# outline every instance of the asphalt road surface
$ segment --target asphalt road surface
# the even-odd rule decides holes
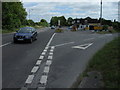
[[[32,44],[26,43],[20,43],[14,44],[12,40],[12,35],[14,34],[3,34],[3,40],[2,44],[0,48],[2,48],[2,69],[3,81],[2,79],[3,88],[20,88],[24,90],[26,88],[37,88],[38,90],[42,88],[70,88],[80,74],[84,71],[87,64],[90,58],[101,48],[108,42],[112,40],[119,35],[115,34],[97,34],[90,31],[80,31],[72,32],[66,28],[62,28],[65,29],[63,33],[54,33],[54,31],[49,28],[46,28],[42,30],[38,30],[39,34],[38,35],[38,40],[34,41]]]

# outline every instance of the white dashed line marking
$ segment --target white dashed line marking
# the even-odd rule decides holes
[[[52,62],[51,60],[47,60],[46,65],[49,66],[53,63]]]
[[[29,75],[25,83],[28,84],[32,83],[34,76],[35,75]]]
[[[51,49],[50,52],[51,52],[55,51]]]
[[[54,54],[50,52],[49,55],[53,55]]]
[[[54,49],[55,47],[56,46],[52,46],[51,49]]]
[[[44,73],[49,73],[49,68],[51,67],[47,66],[44,68]]]
[[[1,45],[0,46],[1,47],[3,47],[12,43],[13,42],[11,42]]]
[[[42,52],[41,56],[42,55],[45,55],[46,53],[47,52]]]
[[[45,47],[46,51],[49,47]]]
[[[43,59],[44,57],[45,56],[40,56],[39,59]]]
[[[48,59],[52,59],[54,57],[52,56],[48,56]]]
[[[39,59],[36,63],[36,65],[40,65],[42,61],[40,60]]]
[[[48,75],[47,77],[47,75],[43,75],[40,80],[40,81],[41,84],[45,84],[46,85]]]
[[[40,68],[38,66],[34,66],[32,70],[30,71],[33,73],[38,72],[36,71]]]
[[[47,52],[46,48],[44,51],[45,52]]]

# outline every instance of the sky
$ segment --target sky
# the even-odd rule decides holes
[[[59,2],[56,0],[52,1],[54,0],[44,0],[44,2],[39,0],[38,2],[38,0],[34,0],[34,2],[29,0],[30,1],[26,0],[22,0],[23,5],[26,10],[28,13],[27,19],[29,19],[29,18],[36,22],[38,22],[42,19],[44,19],[48,21],[49,23],[50,21],[50,19],[54,16],[65,16],[66,20],[68,17],[77,18],[84,18],[90,16],[88,17],[95,18],[99,18],[100,16],[100,1],[102,0],[98,0],[94,1],[94,0],[90,2],[90,0],[84,0],[84,3],[83,0],[80,1],[76,0],[69,0],[69,2],[66,0],[59,0]],[[118,20],[118,1],[116,0],[111,1],[109,0],[109,2],[104,0],[103,3],[103,18],[107,19],[108,20],[114,20],[114,19]],[[29,16],[30,14],[30,18]]]

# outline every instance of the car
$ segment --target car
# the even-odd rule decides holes
[[[25,27],[21,28],[17,31],[16,32],[13,37],[14,44],[15,43],[19,41],[27,41],[31,43],[34,41],[32,40],[37,40],[37,34],[38,36],[36,29],[32,27]]]
[[[55,29],[55,26],[51,26],[51,29]]]

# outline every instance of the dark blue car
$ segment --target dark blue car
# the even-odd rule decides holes
[[[14,43],[18,42],[19,41],[27,41],[31,43],[32,43],[33,40],[37,40],[37,32],[35,28],[31,27],[22,27],[24,28],[20,28],[20,30],[19,30],[14,34],[13,39]]]

